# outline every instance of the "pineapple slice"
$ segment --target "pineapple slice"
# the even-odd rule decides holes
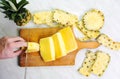
[[[71,28],[69,27],[67,27],[59,31],[61,33],[65,46],[66,50],[66,54],[67,53],[71,52],[77,49],[77,43],[73,34],[73,32]]]
[[[85,28],[87,28],[89,30],[99,30],[103,27],[104,21],[104,15],[101,11],[94,9],[91,10],[84,15],[83,20]]]
[[[28,42],[27,52],[26,53],[36,52],[39,51],[39,44],[35,42]]]
[[[62,38],[61,34],[59,32],[57,33],[52,36],[54,42],[55,52],[55,58],[59,58],[66,55],[66,52],[65,45]]]
[[[48,37],[40,39],[40,43],[39,41],[40,45],[40,53],[44,61],[46,62],[50,61],[55,60],[55,50],[53,41],[52,37]]]

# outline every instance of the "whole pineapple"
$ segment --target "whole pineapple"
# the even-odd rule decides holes
[[[30,11],[23,7],[28,4],[29,4],[29,2],[25,0],[21,0],[21,1],[17,3],[17,1],[15,0],[1,0],[0,3],[0,8],[2,9],[2,13],[4,13],[6,15],[5,18],[9,18],[9,19],[14,21],[18,26],[23,26],[27,24],[31,19],[31,13],[29,12]]]

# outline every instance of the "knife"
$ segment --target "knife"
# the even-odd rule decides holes
[[[28,60],[27,59],[28,59],[28,53],[27,52],[28,52],[28,50],[25,51],[25,70],[24,70],[24,79],[27,79],[27,70],[28,68],[27,67],[28,65],[27,64],[29,64],[27,63]],[[28,34],[27,37],[29,42],[29,36],[30,36],[30,32],[28,28]],[[28,43],[27,44],[28,44]],[[28,45],[27,45],[28,46]]]
[[[24,75],[24,79],[27,79],[27,54],[26,52],[25,64],[25,70]]]

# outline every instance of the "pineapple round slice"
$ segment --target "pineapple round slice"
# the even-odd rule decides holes
[[[89,11],[84,15],[83,20],[85,28],[89,30],[99,30],[103,27],[104,21],[104,15],[101,11],[94,9],[93,9]]]

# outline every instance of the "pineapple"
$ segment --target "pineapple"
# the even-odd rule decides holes
[[[29,4],[29,2],[25,0],[20,0],[22,1],[18,2],[15,0],[1,0],[0,3],[0,8],[2,9],[2,13],[4,13],[6,15],[5,18],[9,18],[9,19],[14,21],[16,24],[16,25],[21,26],[23,26],[27,24],[31,19],[31,13],[29,12],[30,11],[23,7],[28,4]]]

